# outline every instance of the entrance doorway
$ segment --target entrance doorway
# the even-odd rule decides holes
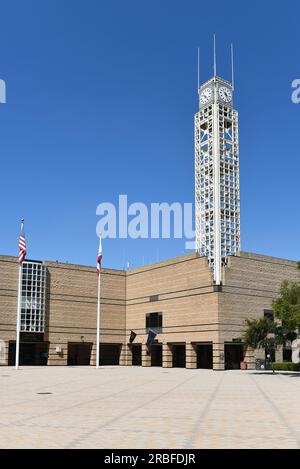
[[[172,344],[172,366],[174,367],[185,368],[186,366],[186,349],[185,344]]]
[[[78,342],[80,343],[72,342],[68,342],[68,357],[67,364],[71,366],[83,366],[90,365],[91,354],[92,348],[92,343],[88,343]]]
[[[153,344],[151,347],[151,366],[156,366],[161,367],[162,365],[162,344]]]
[[[139,344],[136,344],[132,345],[132,365],[135,366],[141,366],[142,364],[142,346]]]
[[[121,344],[100,344],[100,366],[103,365],[119,365],[121,349]]]
[[[243,348],[243,344],[241,343],[225,343],[224,345],[225,359],[225,368],[226,370],[235,369],[240,369],[240,362],[242,362],[244,358]]]
[[[197,368],[206,369],[212,369],[213,367],[213,347],[212,343],[200,343],[196,345],[197,361]]]
[[[49,342],[20,342],[19,357],[19,364],[22,366],[42,366],[47,365],[49,348]],[[16,347],[16,341],[9,341],[8,360],[8,365],[12,366],[15,365]]]

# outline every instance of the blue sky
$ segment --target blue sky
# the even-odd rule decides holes
[[[7,103],[0,106],[0,211],[0,254],[16,255],[20,218],[24,216],[29,258],[47,259],[94,265],[97,252],[96,223],[96,206],[103,201],[116,202],[119,194],[128,194],[128,202],[194,202],[193,117],[197,110],[196,75],[196,53],[199,45],[201,56],[201,82],[210,78],[212,70],[212,34],[217,34],[218,74],[230,79],[230,41],[235,45],[236,80],[235,107],[239,110],[240,130],[241,233],[243,250],[298,260],[300,256],[299,179],[300,168],[299,141],[300,106],[291,102],[291,82],[300,76],[299,44],[300,40],[299,18],[300,6],[293,2],[262,2],[179,0],[42,0],[1,0],[0,76],[7,84]],[[123,268],[128,260],[135,266],[186,253],[184,240],[117,240],[103,241],[103,263],[105,267]]]

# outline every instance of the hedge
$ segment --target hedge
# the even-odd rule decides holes
[[[275,370],[286,371],[300,371],[300,363],[286,362],[274,362],[272,365]],[[272,366],[271,367],[272,369]]]

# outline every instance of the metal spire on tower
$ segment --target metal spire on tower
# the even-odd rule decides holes
[[[200,63],[200,51],[198,46],[197,53],[197,93],[199,92],[200,82],[200,69],[199,71]]]
[[[214,33],[213,37],[214,47],[214,67],[213,65],[214,78],[217,74],[217,70],[216,59],[216,36]]]
[[[234,56],[233,45],[231,42],[231,67],[232,83],[232,88],[234,91]]]

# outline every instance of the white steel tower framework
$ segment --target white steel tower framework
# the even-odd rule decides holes
[[[240,250],[240,206],[238,128],[238,113],[232,107],[233,84],[217,76],[214,66],[214,77],[198,87],[199,99],[199,111],[195,115],[195,184],[196,250],[200,255],[208,257],[209,265],[213,268],[215,285],[220,285],[222,281],[222,265],[226,264],[227,257],[237,255]]]

